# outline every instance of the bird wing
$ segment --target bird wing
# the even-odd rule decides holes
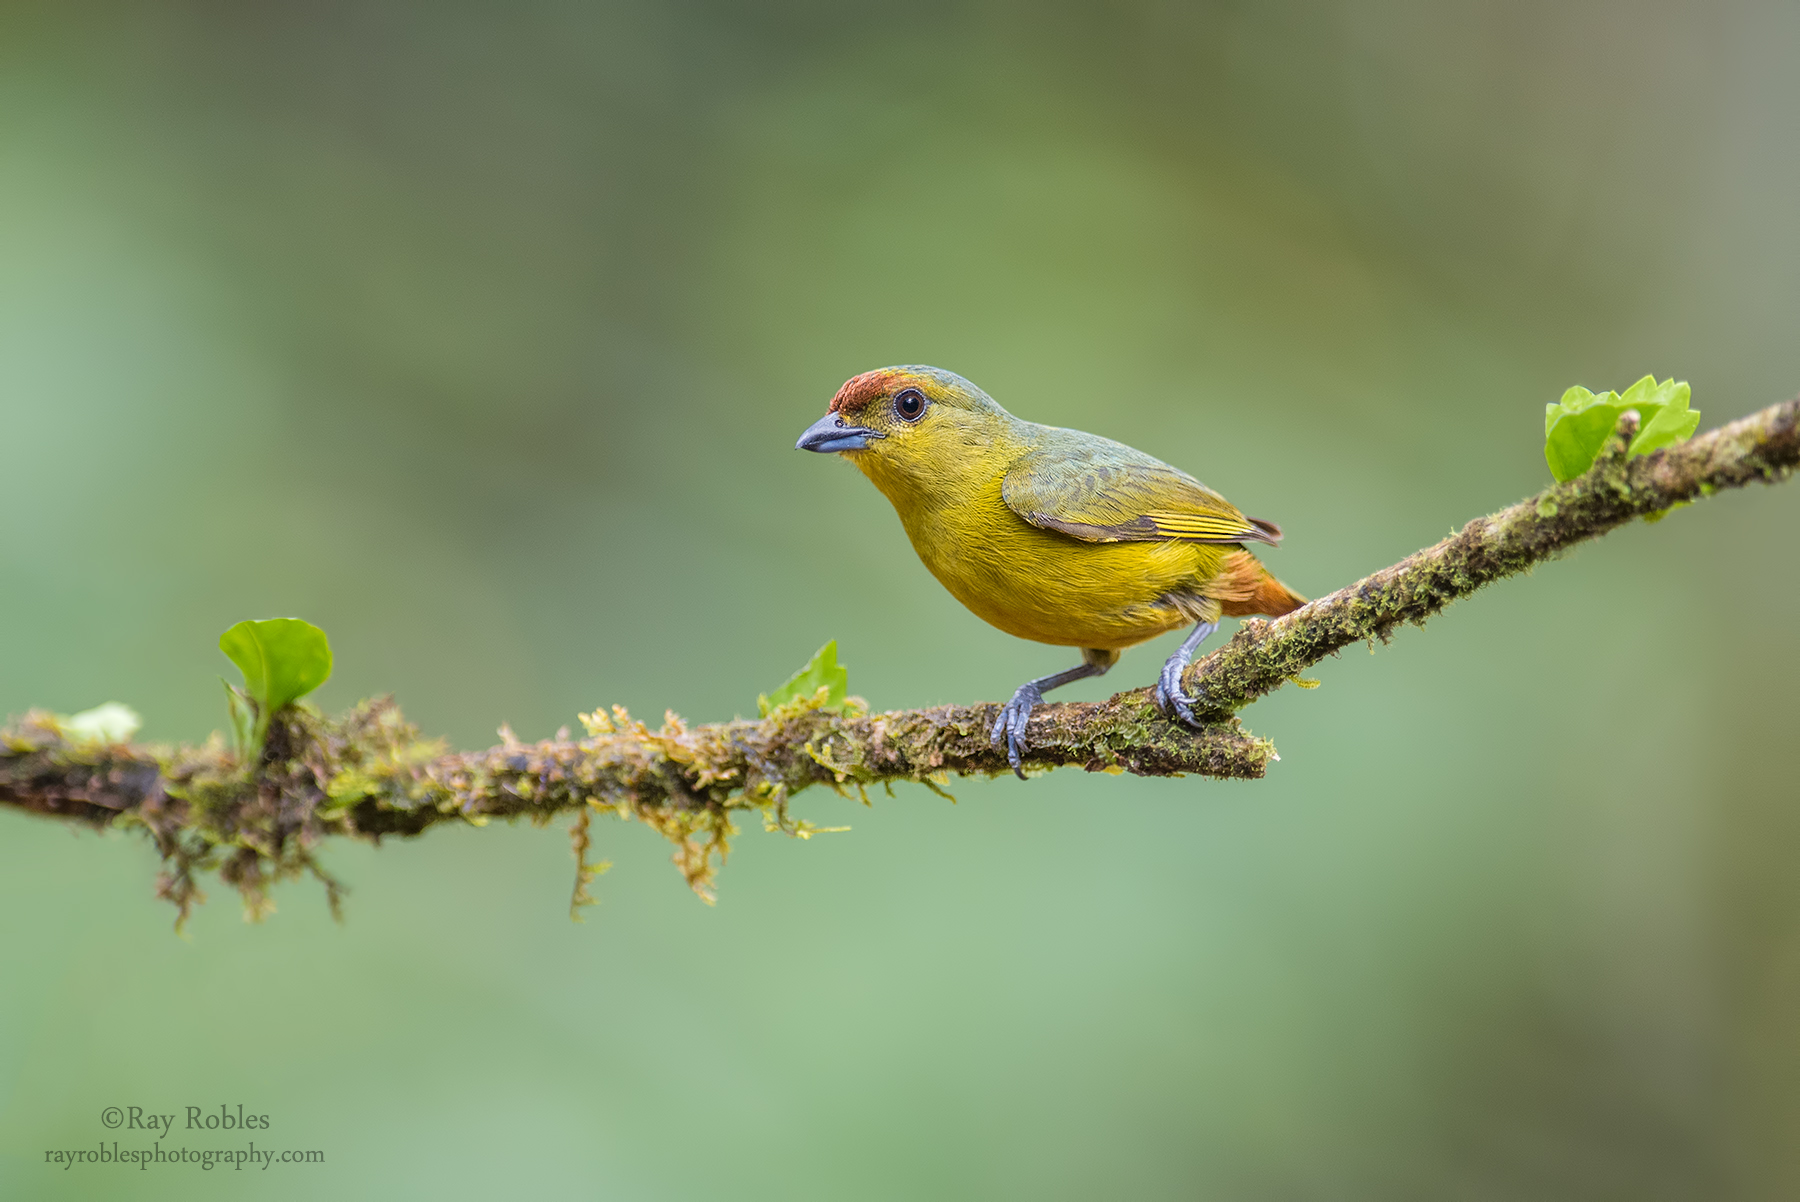
[[[1003,502],[1028,523],[1090,542],[1179,541],[1225,544],[1252,540],[1274,545],[1282,536],[1276,524],[1249,518],[1195,478],[1130,447],[1095,436],[1057,430],[1045,445],[1026,455],[1009,470],[1002,483]]]

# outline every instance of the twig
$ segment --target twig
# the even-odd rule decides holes
[[[1493,515],[1471,521],[1460,532],[1396,564],[1274,620],[1246,621],[1227,644],[1191,667],[1185,683],[1205,695],[1210,713],[1224,713],[1250,703],[1341,648],[1376,637],[1386,642],[1401,623],[1419,624],[1452,602],[1494,581],[1520,573],[1576,543],[1597,537],[1637,517],[1660,515],[1671,507],[1756,481],[1773,483],[1786,478],[1800,461],[1800,402],[1800,397],[1768,408],[1679,445],[1627,460],[1627,446],[1637,427],[1637,413],[1628,410],[1591,470]]]

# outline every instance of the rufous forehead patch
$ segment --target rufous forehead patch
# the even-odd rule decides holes
[[[830,412],[851,413],[894,390],[900,381],[906,378],[906,373],[885,369],[879,369],[860,374],[845,382],[834,396],[829,407]]]

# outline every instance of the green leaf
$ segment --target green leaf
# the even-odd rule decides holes
[[[1652,376],[1645,376],[1620,395],[1611,391],[1597,395],[1580,386],[1567,389],[1559,403],[1546,406],[1545,456],[1554,476],[1561,483],[1588,471],[1625,410],[1634,409],[1639,413],[1639,430],[1627,455],[1642,455],[1687,440],[1698,427],[1700,413],[1689,409],[1690,385],[1670,380],[1658,384]]]
[[[117,702],[108,702],[94,708],[69,716],[58,716],[57,724],[65,738],[73,742],[104,744],[127,743],[142,726],[142,718],[129,707]]]
[[[1669,381],[1657,386],[1653,377],[1646,376],[1620,397],[1621,409],[1637,408],[1641,417],[1640,431],[1630,446],[1630,455],[1641,455],[1686,441],[1697,429],[1700,418],[1699,411],[1689,409],[1690,389],[1688,383]]]
[[[332,668],[332,657],[326,633],[310,623],[294,618],[241,621],[220,635],[219,648],[237,665],[244,675],[243,697],[254,705],[256,718],[251,747],[260,750],[272,714],[316,689],[329,678]],[[242,736],[242,725],[234,711],[234,722]]]
[[[220,681],[227,694],[228,709],[232,724],[234,744],[239,756],[247,756],[255,738],[255,722],[254,707],[250,705],[244,691],[231,684],[221,676]]]
[[[1559,482],[1574,478],[1589,469],[1617,421],[1616,394],[1609,392],[1599,397],[1579,386],[1566,390],[1559,404],[1546,406],[1545,455],[1553,474]]]
[[[758,697],[759,712],[765,717],[778,706],[798,698],[814,698],[822,687],[827,690],[824,701],[818,708],[842,712],[847,698],[847,669],[837,664],[837,645],[834,639],[821,647],[808,663],[772,693]]]

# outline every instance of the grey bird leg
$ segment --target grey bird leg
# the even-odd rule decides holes
[[[1182,692],[1182,676],[1200,643],[1217,630],[1218,622],[1204,622],[1198,624],[1177,650],[1164,664],[1152,693],[1153,703],[1165,713],[1193,729],[1200,729],[1202,725],[1194,716],[1192,706],[1200,700],[1200,695],[1189,696]]]
[[[1119,651],[1093,649],[1082,649],[1083,665],[1031,680],[1020,686],[1009,701],[1002,706],[991,732],[990,741],[996,748],[1005,740],[1009,764],[1020,779],[1026,779],[1022,767],[1022,754],[1028,747],[1024,736],[1033,708],[1043,701],[1043,693],[1075,681],[1105,674],[1119,659]]]

